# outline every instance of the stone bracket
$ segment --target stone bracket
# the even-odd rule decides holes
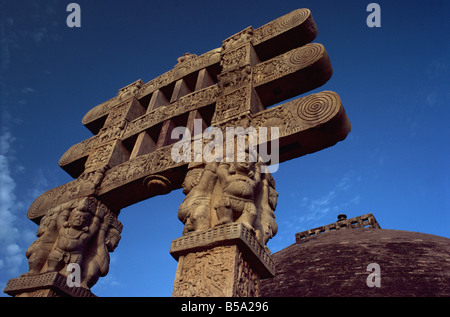
[[[189,253],[201,251],[219,246],[237,245],[251,262],[253,267],[262,279],[275,276],[275,265],[265,247],[260,244],[256,238],[255,234],[242,223],[232,223],[218,226],[211,229],[200,232],[195,232],[189,233],[182,237],[172,240],[170,253],[178,262],[178,258]]]
[[[53,296],[58,297],[96,297],[91,291],[82,287],[69,287],[67,284],[67,277],[57,272],[52,272],[48,273],[44,273],[37,275],[23,276],[9,280],[4,290],[5,293],[11,296],[34,296],[39,296],[38,291],[50,291]]]

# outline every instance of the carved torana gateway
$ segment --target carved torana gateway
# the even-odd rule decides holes
[[[71,147],[61,158],[59,164],[74,180],[44,193],[33,202],[26,215],[39,226],[36,240],[26,252],[29,263],[29,272],[9,281],[4,291],[12,296],[93,296],[90,289],[100,277],[108,274],[109,254],[118,245],[122,228],[118,216],[121,209],[138,202],[182,187],[186,196],[178,211],[178,217],[185,225],[182,236],[172,242],[171,253],[178,263],[173,292],[173,296],[258,296],[260,278],[272,277],[275,271],[266,242],[278,232],[274,213],[278,195],[272,175],[264,169],[267,162],[258,157],[253,159],[247,145],[245,161],[214,159],[174,160],[172,151],[182,138],[174,139],[172,133],[176,127],[184,127],[193,132],[189,143],[206,131],[217,128],[224,132],[228,127],[257,128],[278,128],[277,134],[259,136],[256,149],[277,147],[279,163],[332,146],[346,137],[351,128],[339,96],[334,92],[326,91],[279,103],[319,87],[328,81],[332,74],[332,67],[325,48],[321,44],[311,43],[317,35],[317,29],[309,9],[299,9],[256,29],[249,27],[223,41],[222,46],[199,56],[188,53],[179,58],[173,69],[147,83],[139,80],[121,89],[116,96],[90,110],[81,121],[95,136]],[[68,282],[78,266],[80,274],[78,286]],[[200,122],[200,131],[193,126]],[[208,146],[203,139],[201,146]]]

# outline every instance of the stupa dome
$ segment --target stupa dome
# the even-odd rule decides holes
[[[408,297],[413,296],[450,296],[450,239],[434,235],[407,231],[381,229],[371,213],[363,216],[347,219],[344,215],[335,223],[296,234],[296,242],[282,250],[273,254],[272,258],[276,265],[276,277],[261,281],[260,296],[271,297],[294,297],[381,296],[385,297],[400,296]],[[378,278],[379,286],[374,283]]]

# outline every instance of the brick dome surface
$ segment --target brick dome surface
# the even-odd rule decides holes
[[[260,296],[271,297],[288,297],[293,296],[297,297],[380,296],[450,296],[450,239],[428,234],[405,231],[369,228],[371,229],[344,229],[332,231],[308,239],[304,241],[299,241],[272,255],[274,261],[276,265],[276,277],[261,281]],[[367,279],[374,271],[368,271],[367,266],[371,263],[378,263],[380,270],[380,287],[368,287]]]

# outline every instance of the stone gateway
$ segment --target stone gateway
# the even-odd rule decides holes
[[[93,108],[82,118],[82,123],[93,133],[92,137],[73,146],[61,157],[59,164],[74,180],[43,193],[30,205],[27,216],[38,225],[37,238],[26,252],[29,263],[29,272],[9,281],[4,291],[13,296],[93,296],[90,289],[99,278],[107,274],[110,262],[109,253],[114,251],[121,237],[122,225],[118,218],[121,209],[148,198],[182,188],[186,196],[178,211],[178,217],[184,224],[183,235],[172,242],[170,253],[178,261],[173,296],[258,296],[260,292],[260,279],[273,276],[275,268],[266,244],[277,232],[275,213],[278,195],[274,178],[267,170],[266,164],[271,164],[260,154],[272,148],[279,156],[274,162],[282,162],[327,148],[346,138],[351,126],[339,97],[335,92],[325,91],[285,101],[323,85],[332,75],[331,63],[323,45],[313,42],[318,31],[309,9],[298,9],[258,28],[248,27],[223,41],[220,47],[200,55],[188,53],[179,58],[174,68],[147,83],[138,80],[119,90],[116,96]],[[248,137],[242,143],[224,140],[223,147],[237,147],[232,161],[218,159],[210,161],[193,157],[189,160],[173,160],[173,146],[182,139],[202,148],[192,153],[204,153],[207,144],[196,142],[196,129],[201,134],[213,129],[225,133],[230,126],[247,132],[251,126],[259,133],[256,143],[249,146]],[[80,287],[69,287],[65,281],[70,273],[66,268],[72,264],[78,264],[81,272]],[[181,126],[192,133],[173,137],[172,131]],[[273,127],[278,133],[268,133]]]

